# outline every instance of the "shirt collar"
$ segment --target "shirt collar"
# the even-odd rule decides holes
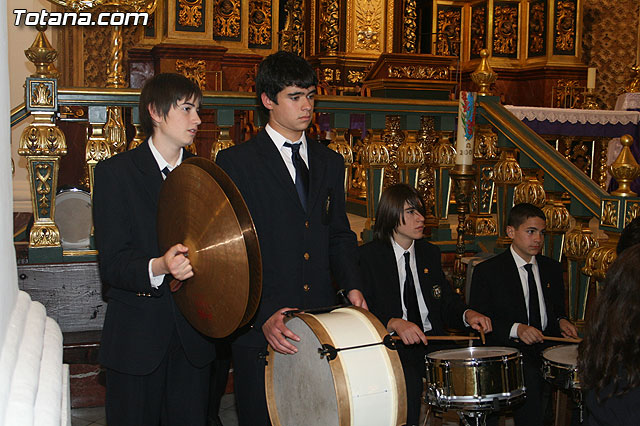
[[[406,250],[397,243],[393,238],[394,237],[390,237],[391,239],[391,243],[393,248],[396,261],[397,262],[399,262],[401,258],[403,258],[405,252],[409,252],[411,256],[411,257],[415,258],[415,241],[412,242],[411,246],[407,249]]]
[[[518,268],[520,268],[524,266],[529,263],[535,266],[537,266],[536,257],[532,255],[530,262],[526,262],[514,249],[512,245],[511,244],[510,249],[517,267]]]
[[[176,167],[180,165],[183,159],[184,153],[184,149],[181,150],[181,154],[176,163],[175,166],[171,166],[162,156],[161,154],[154,145],[151,136],[148,139],[148,144],[152,154],[160,170],[162,170],[166,167],[171,171]]]
[[[265,127],[265,130],[274,142],[279,151],[283,148],[285,142],[296,143],[301,142],[302,144],[301,149],[306,149],[306,141],[305,132],[302,132],[301,138],[295,141],[290,141],[283,136],[274,129],[267,123]]]

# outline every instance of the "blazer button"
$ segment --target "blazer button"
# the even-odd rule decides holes
[[[309,253],[304,253],[304,256],[303,256],[305,260],[309,260],[310,256]]]
[[[306,221],[305,222],[305,228],[307,228],[307,230],[310,226],[310,224],[308,220]]]
[[[309,284],[305,284],[303,287],[304,291],[307,292],[309,291],[311,287],[310,286]]]

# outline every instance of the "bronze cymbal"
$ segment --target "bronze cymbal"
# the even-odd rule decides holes
[[[256,230],[247,206],[240,192],[231,179],[221,168],[211,161],[201,157],[192,157],[184,161],[185,163],[197,165],[208,172],[222,188],[232,205],[241,228],[246,247],[249,264],[250,283],[248,304],[240,326],[245,325],[254,315],[258,307],[260,300],[262,284],[262,269],[260,248]]]
[[[182,243],[189,248],[189,257],[195,273],[173,296],[176,303],[187,320],[198,330],[204,334],[216,338],[228,336],[243,323],[250,297],[251,278],[249,258],[243,230],[233,206],[222,187],[210,173],[198,165],[186,161],[170,173],[161,188],[158,213],[158,240],[162,253],[175,244]],[[257,298],[252,294],[251,299]]]

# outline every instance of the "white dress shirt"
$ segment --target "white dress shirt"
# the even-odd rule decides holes
[[[410,252],[410,266],[416,291],[420,313],[425,332],[431,330],[432,326],[428,318],[428,314],[429,312],[424,299],[418,276],[415,252],[415,242],[412,243],[408,250],[406,250],[399,245],[393,239],[391,239],[397,266],[400,287],[400,291],[403,314],[402,319],[407,320],[407,310],[404,301],[404,285],[406,277],[406,270],[404,252]]]
[[[157,149],[154,145],[152,141],[152,137],[149,137],[148,142],[149,147],[155,159],[161,173],[162,178],[166,180],[166,177],[162,171],[166,166],[170,172],[176,167],[180,165],[183,159],[184,151],[185,150],[181,150],[181,154],[178,159],[175,165],[171,165],[165,160]],[[151,286],[156,289],[162,284],[165,276],[165,274],[163,274],[156,276],[153,275],[152,267],[152,263],[154,259],[150,259],[148,264],[148,268]]]
[[[305,134],[303,131],[301,138],[295,141],[290,141],[275,130],[267,123],[265,130],[278,150],[288,170],[293,182],[295,183],[296,172],[295,171],[295,167],[292,160],[292,149],[283,145],[287,142],[294,144],[300,142],[301,146],[299,152],[301,157],[309,169],[307,145]]]
[[[525,300],[525,305],[527,309],[527,316],[529,312],[529,295],[528,274],[524,266],[529,263],[532,264],[532,269],[536,283],[539,298],[540,314],[542,328],[542,332],[547,326],[548,320],[546,312],[546,308],[543,295],[539,270],[535,256],[532,256],[530,262],[526,262],[523,258],[518,255],[511,245],[510,249],[516,264],[520,278]],[[517,329],[520,323],[514,323],[509,334],[511,338],[518,338]]]

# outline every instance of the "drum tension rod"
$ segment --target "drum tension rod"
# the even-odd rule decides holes
[[[374,346],[380,345],[384,345],[388,348],[393,350],[397,349],[395,342],[390,335],[386,335],[381,342],[367,344],[348,347],[342,348],[336,348],[331,345],[327,344],[323,344],[322,348],[318,348],[318,352],[323,359],[326,355],[328,361],[332,361],[337,357],[337,353],[341,351],[357,349]]]
[[[324,307],[307,309],[303,309],[284,311],[283,315],[287,317],[291,317],[297,314],[305,313],[310,314],[314,314],[327,313],[339,308],[349,307],[352,304],[341,304],[328,307]]]

